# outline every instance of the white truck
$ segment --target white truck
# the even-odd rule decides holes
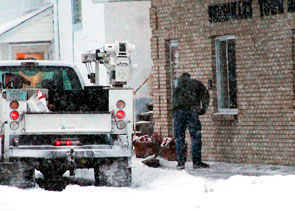
[[[59,188],[64,173],[69,170],[73,174],[76,168],[94,168],[94,175],[96,184],[102,186],[129,186],[131,182],[131,174],[130,159],[132,155],[132,143],[134,112],[134,96],[133,89],[123,87],[129,78],[132,67],[130,57],[132,46],[126,42],[116,42],[115,44],[105,45],[103,49],[88,52],[82,56],[82,60],[91,71],[92,67],[91,62],[95,62],[96,72],[88,74],[91,81],[98,83],[99,64],[104,64],[110,72],[111,86],[87,86],[82,76],[75,66],[68,63],[53,61],[21,60],[0,62],[0,127],[0,184],[10,185],[20,187],[29,187],[35,184],[34,173],[35,169],[41,172],[51,188]],[[34,99],[37,106],[40,100],[45,98],[48,110],[37,111],[31,108],[28,102]]]

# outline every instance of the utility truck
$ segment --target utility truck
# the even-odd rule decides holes
[[[135,47],[127,42],[116,42],[112,44],[105,44],[103,48],[82,54],[82,61],[90,72],[88,76],[93,85],[87,86],[81,74],[74,65],[68,63],[55,61],[24,60],[6,61],[0,61],[0,84],[1,88],[0,103],[0,184],[10,185],[20,187],[29,187],[35,185],[34,173],[35,169],[41,172],[46,180],[50,185],[57,186],[61,183],[63,174],[69,170],[73,176],[76,168],[94,168],[94,175],[96,184],[102,186],[129,186],[131,182],[131,175],[130,159],[132,155],[132,143],[134,112],[134,96],[133,89],[124,87],[132,74],[132,67],[130,53]],[[99,86],[99,65],[104,65],[109,76],[111,86]]]

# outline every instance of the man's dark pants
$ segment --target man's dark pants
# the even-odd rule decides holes
[[[190,128],[189,129],[191,139],[192,143],[192,155],[193,163],[195,163],[201,161],[201,151],[202,147],[201,136],[201,123],[199,119],[199,117],[196,111],[184,110],[178,110],[173,113],[174,120],[174,133],[176,140],[176,144],[177,158],[178,162],[183,163],[185,163],[186,159],[185,146],[185,135],[186,127]]]

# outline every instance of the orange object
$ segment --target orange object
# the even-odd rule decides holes
[[[25,53],[17,53],[16,55],[16,59],[19,60],[24,60],[25,58]]]
[[[44,53],[40,52],[32,53],[28,53],[18,52],[20,53],[16,53],[16,59],[19,60],[44,60]]]

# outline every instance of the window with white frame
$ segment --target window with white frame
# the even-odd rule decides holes
[[[217,74],[216,72],[217,82],[217,88],[218,110],[219,113],[237,113],[237,96],[236,73],[236,68],[235,45],[235,36],[221,36],[216,38],[216,66]]]

